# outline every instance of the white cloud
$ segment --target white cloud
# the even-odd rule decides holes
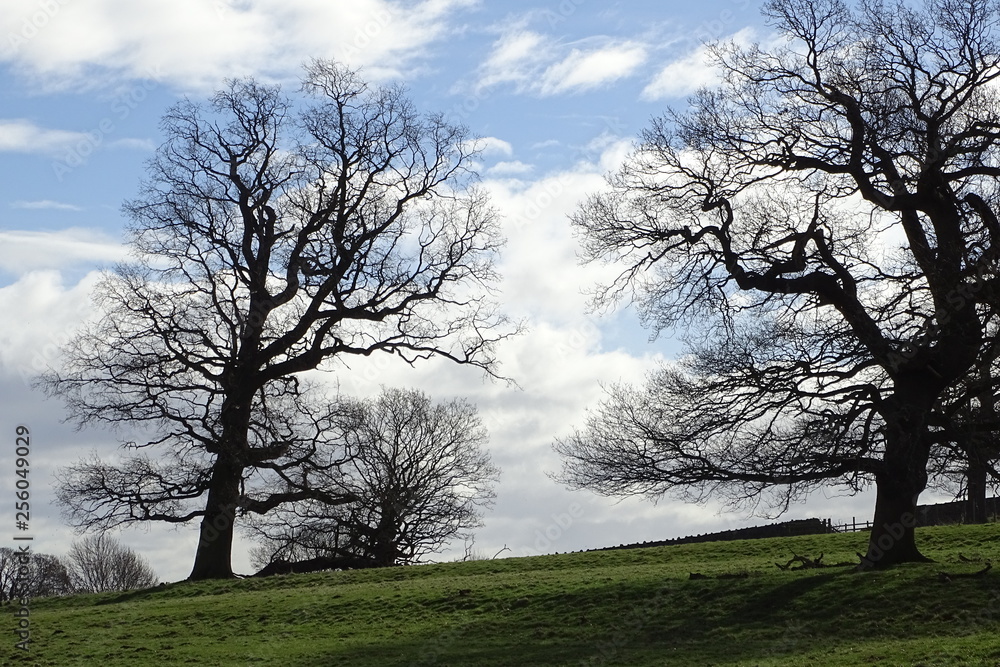
[[[684,97],[692,94],[702,87],[710,86],[718,80],[719,73],[707,60],[708,55],[705,47],[701,46],[688,55],[665,66],[643,90],[641,96],[643,100],[654,101],[662,99]]]
[[[534,168],[532,165],[516,160],[514,161],[502,161],[497,163],[488,169],[486,175],[492,177],[512,176],[523,175],[532,172]]]
[[[630,76],[646,59],[646,51],[643,46],[633,43],[624,43],[590,51],[575,49],[561,61],[547,68],[538,87],[541,95],[551,95],[589,90]]]
[[[90,311],[89,292],[100,274],[90,273],[78,285],[67,288],[59,271],[31,271],[21,276],[15,283],[0,287],[0,312],[17,314],[16,318],[5,318],[0,324],[0,369],[10,376],[19,378],[27,388],[32,377],[49,366],[55,358],[58,346],[65,342]]]
[[[492,155],[498,155],[511,156],[513,153],[513,147],[509,142],[499,138],[490,136],[477,139],[473,141],[474,148],[479,151],[483,156]]]
[[[588,151],[599,154],[597,166],[602,174],[617,171],[625,161],[626,157],[635,149],[635,142],[629,138],[623,138],[610,132],[606,131],[591,140],[586,147]]]
[[[587,315],[584,289],[607,278],[607,267],[579,265],[574,240],[567,218],[586,194],[602,187],[602,174],[621,160],[623,142],[604,136],[590,147],[602,152],[568,170],[546,174],[527,184],[488,178],[485,183],[505,221],[509,243],[499,268],[503,279],[500,292],[510,314],[528,319],[529,332],[501,346],[502,372],[518,381],[522,389],[484,380],[479,370],[436,359],[411,367],[387,355],[353,359],[334,366],[336,374],[321,374],[347,394],[368,395],[378,392],[380,385],[422,388],[436,400],[464,396],[476,404],[491,435],[491,453],[503,471],[496,505],[477,534],[476,548],[491,555],[508,546],[503,556],[565,551],[720,530],[759,522],[736,515],[721,515],[722,505],[693,506],[666,499],[655,505],[635,499],[619,501],[566,490],[545,475],[558,470],[560,463],[550,444],[584,423],[586,412],[602,399],[601,382],[638,382],[663,359],[657,347],[636,351],[609,349],[602,337],[602,319]],[[38,436],[38,501],[46,537],[39,552],[64,554],[73,536],[57,522],[50,479],[53,469],[95,449],[103,456],[115,456],[117,438],[94,430],[77,433],[61,422],[61,405],[27,389],[31,375],[55,359],[57,349],[89,311],[88,293],[99,275],[91,274],[77,286],[66,286],[56,271],[32,271],[0,291],[0,311],[19,315],[0,322],[0,392],[16,398],[0,407],[9,423],[28,423]],[[124,532],[125,542],[150,559],[163,580],[179,580],[189,573],[197,541],[195,523],[179,532],[159,524]],[[47,247],[64,256],[95,257],[120,251],[120,247],[91,232],[70,230],[47,235],[18,232],[0,236],[0,251],[6,252],[12,239],[18,252],[36,255]],[[248,573],[247,542],[241,535],[234,550],[234,568]],[[442,559],[459,556],[462,546],[457,543]],[[12,259],[0,255],[0,267]]]
[[[23,201],[19,200],[11,204],[12,208],[35,210],[54,210],[77,211],[81,211],[84,209],[79,206],[50,200],[28,201]]]
[[[494,45],[493,51],[480,67],[479,87],[484,88],[503,83],[514,83],[520,86],[529,80],[533,70],[547,57],[553,46],[541,35],[532,31],[520,30],[513,30],[505,33]]]
[[[602,37],[596,37],[569,44],[563,44],[553,38],[516,26],[505,31],[495,43],[489,56],[479,68],[477,87],[481,89],[503,84],[512,84],[518,92],[547,96],[586,91],[609,84],[632,75],[647,59],[646,46],[634,41],[615,41]]]
[[[0,119],[0,152],[36,153],[46,155],[53,155],[61,153],[82,142],[87,142],[92,140],[87,133],[43,128],[26,119]]]
[[[123,149],[147,151],[153,151],[157,148],[155,144],[151,139],[124,138],[112,142],[108,144],[108,148],[119,149]]]
[[[122,245],[101,232],[77,227],[54,232],[16,231],[0,231],[0,271],[20,275],[35,271],[54,269],[67,269],[78,266],[92,267],[96,265],[111,264],[125,259],[126,251]]]
[[[130,0],[52,1],[53,9],[42,12],[38,0],[5,0],[4,12],[0,13],[0,47],[0,59],[54,87],[79,86],[85,75],[87,81],[148,77],[150,72],[182,89],[215,89],[224,77],[254,74],[262,78],[282,79],[297,78],[301,64],[311,57],[334,57],[354,67],[365,67],[368,78],[395,76],[411,67],[424,55],[427,46],[447,34],[454,11],[475,3],[470,0],[427,0],[415,3],[387,0],[354,0],[348,3],[319,0],[146,0],[140,4]]]
[[[654,101],[663,99],[687,97],[703,87],[710,87],[719,82],[720,72],[711,62],[708,47],[703,44],[686,55],[664,66],[642,92],[641,96],[643,100]],[[753,30],[748,27],[728,38],[744,46],[752,41]]]

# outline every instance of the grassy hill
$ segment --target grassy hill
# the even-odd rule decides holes
[[[904,566],[886,572],[857,574],[846,567],[794,571],[775,568],[795,555],[824,556],[823,562],[856,561],[855,552],[864,550],[866,533],[779,538],[280,577],[266,579],[174,584],[146,591],[34,601],[31,609],[32,641],[29,653],[12,648],[16,639],[10,631],[0,653],[1,663],[55,666],[216,665],[318,667],[601,665],[795,665],[971,665],[1000,666],[1000,567],[985,576],[941,580],[937,572],[972,573],[988,558],[1000,563],[1000,525],[923,528],[918,531],[919,547],[937,563]],[[690,580],[692,571],[707,578]]]

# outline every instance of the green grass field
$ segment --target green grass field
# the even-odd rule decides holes
[[[859,574],[846,567],[793,571],[775,568],[797,554],[815,557],[824,552],[823,562],[856,561],[868,538],[864,533],[682,545],[654,548],[201,583],[179,583],[145,591],[33,601],[30,651],[16,650],[13,615],[8,613],[2,664],[121,667],[140,665],[245,665],[386,667],[390,666],[669,665],[907,665],[1000,666],[1000,568],[982,577],[940,580],[937,572],[972,573],[988,558],[1000,563],[1000,525],[919,528],[919,546],[937,562]],[[690,580],[693,571],[708,578]],[[975,562],[960,561],[959,553]]]

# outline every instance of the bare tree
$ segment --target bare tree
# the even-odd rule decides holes
[[[68,595],[75,592],[69,570],[63,559],[53,555],[38,553],[31,556],[32,573],[28,590],[32,598]]]
[[[148,432],[129,444],[141,451],[119,462],[83,461],[64,471],[60,498],[75,525],[105,528],[132,521],[202,522],[191,579],[230,577],[234,523],[241,513],[265,513],[285,503],[312,498],[331,505],[354,499],[312,488],[309,477],[342,464],[342,456],[324,435],[332,418],[323,401],[311,400],[301,373],[331,366],[346,355],[393,354],[411,363],[437,355],[496,375],[494,343],[514,330],[482,294],[496,277],[492,262],[501,243],[496,217],[470,171],[475,148],[465,129],[447,123],[438,115],[418,115],[399,87],[371,87],[339,64],[317,61],[307,67],[303,98],[287,98],[278,88],[240,79],[215,95],[207,108],[186,100],[169,111],[162,122],[167,139],[149,165],[149,177],[138,199],[124,206],[132,221],[129,239],[136,260],[107,276],[96,292],[103,316],[67,345],[63,367],[42,377],[41,386],[66,402],[71,418],[80,425],[97,423]],[[271,494],[277,480],[284,490]]]
[[[75,591],[92,593],[138,589],[155,586],[158,582],[158,577],[146,560],[127,547],[105,533],[98,533],[73,542],[67,556],[69,573]]]
[[[67,567],[59,557],[42,553],[25,553],[9,548],[0,548],[0,603],[8,603],[22,597],[33,598],[66,595],[74,592]]]
[[[22,559],[17,558],[17,552],[13,549],[6,547],[0,548],[0,602],[8,603],[16,597],[16,592],[18,576],[18,570]]]
[[[493,503],[493,486],[499,473],[484,450],[489,439],[473,405],[460,400],[434,404],[428,396],[417,390],[384,389],[379,396],[369,399],[347,399],[339,412],[344,416],[338,428],[350,456],[341,478],[335,481],[358,499],[352,503],[330,507],[314,501],[290,505],[263,518],[255,527],[267,546],[258,552],[258,560],[294,560],[319,557],[348,558],[375,566],[407,564],[438,551],[451,540],[481,525],[482,511]]]
[[[615,388],[584,429],[556,444],[565,457],[564,482],[605,492],[658,495],[675,489],[699,499],[720,492],[739,502],[767,502],[780,508],[808,489],[835,482],[854,490],[875,482],[877,493],[873,528],[863,568],[923,559],[914,542],[914,510],[927,481],[930,452],[953,427],[940,399],[964,382],[989,347],[996,310],[1000,226],[996,214],[1000,151],[1000,107],[995,91],[1000,69],[996,5],[986,0],[930,0],[921,6],[863,0],[855,11],[839,0],[770,0],[763,11],[788,41],[773,47],[720,44],[712,50],[723,77],[718,87],[697,93],[688,109],[656,120],[606,193],[591,198],[573,217],[589,260],[609,259],[625,266],[618,279],[598,295],[598,305],[633,298],[654,330],[706,321],[692,332],[688,359],[653,374],[644,389]]]

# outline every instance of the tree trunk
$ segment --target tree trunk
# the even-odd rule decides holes
[[[200,536],[193,568],[188,580],[221,579],[234,577],[231,564],[231,557],[235,524],[236,509],[239,503],[242,468],[233,462],[220,455],[214,465],[205,514],[201,523]]]
[[[987,485],[987,467],[982,450],[975,447],[969,452],[969,463],[966,475],[966,498],[964,512],[964,522],[968,524],[979,523],[986,523],[987,519],[986,505]]]
[[[873,524],[867,552],[858,567],[862,570],[886,568],[901,563],[930,561],[917,550],[915,542],[916,510],[919,495],[926,488],[929,448],[926,444],[924,410],[914,401],[886,417],[886,446],[881,473],[876,475],[877,492]]]
[[[859,566],[862,570],[879,569],[906,562],[925,562],[929,560],[918,551],[915,542],[916,508],[919,492],[914,484],[908,484],[904,481],[886,480],[882,479],[877,480],[877,492],[874,519],[867,552]]]
[[[968,442],[967,450],[968,462],[966,474],[966,499],[964,517],[965,523],[986,523],[987,519],[986,502],[989,461],[997,457],[997,435],[994,430],[984,433],[976,433]],[[994,391],[994,380],[992,372],[992,364],[996,362],[997,352],[988,356],[979,366],[979,377],[982,387],[977,396],[978,402],[978,413],[982,420],[988,423],[996,423],[998,416]]]
[[[391,521],[384,516],[380,520],[375,532],[375,538],[373,542],[372,556],[378,567],[388,567],[396,565],[397,556],[396,531]]]

